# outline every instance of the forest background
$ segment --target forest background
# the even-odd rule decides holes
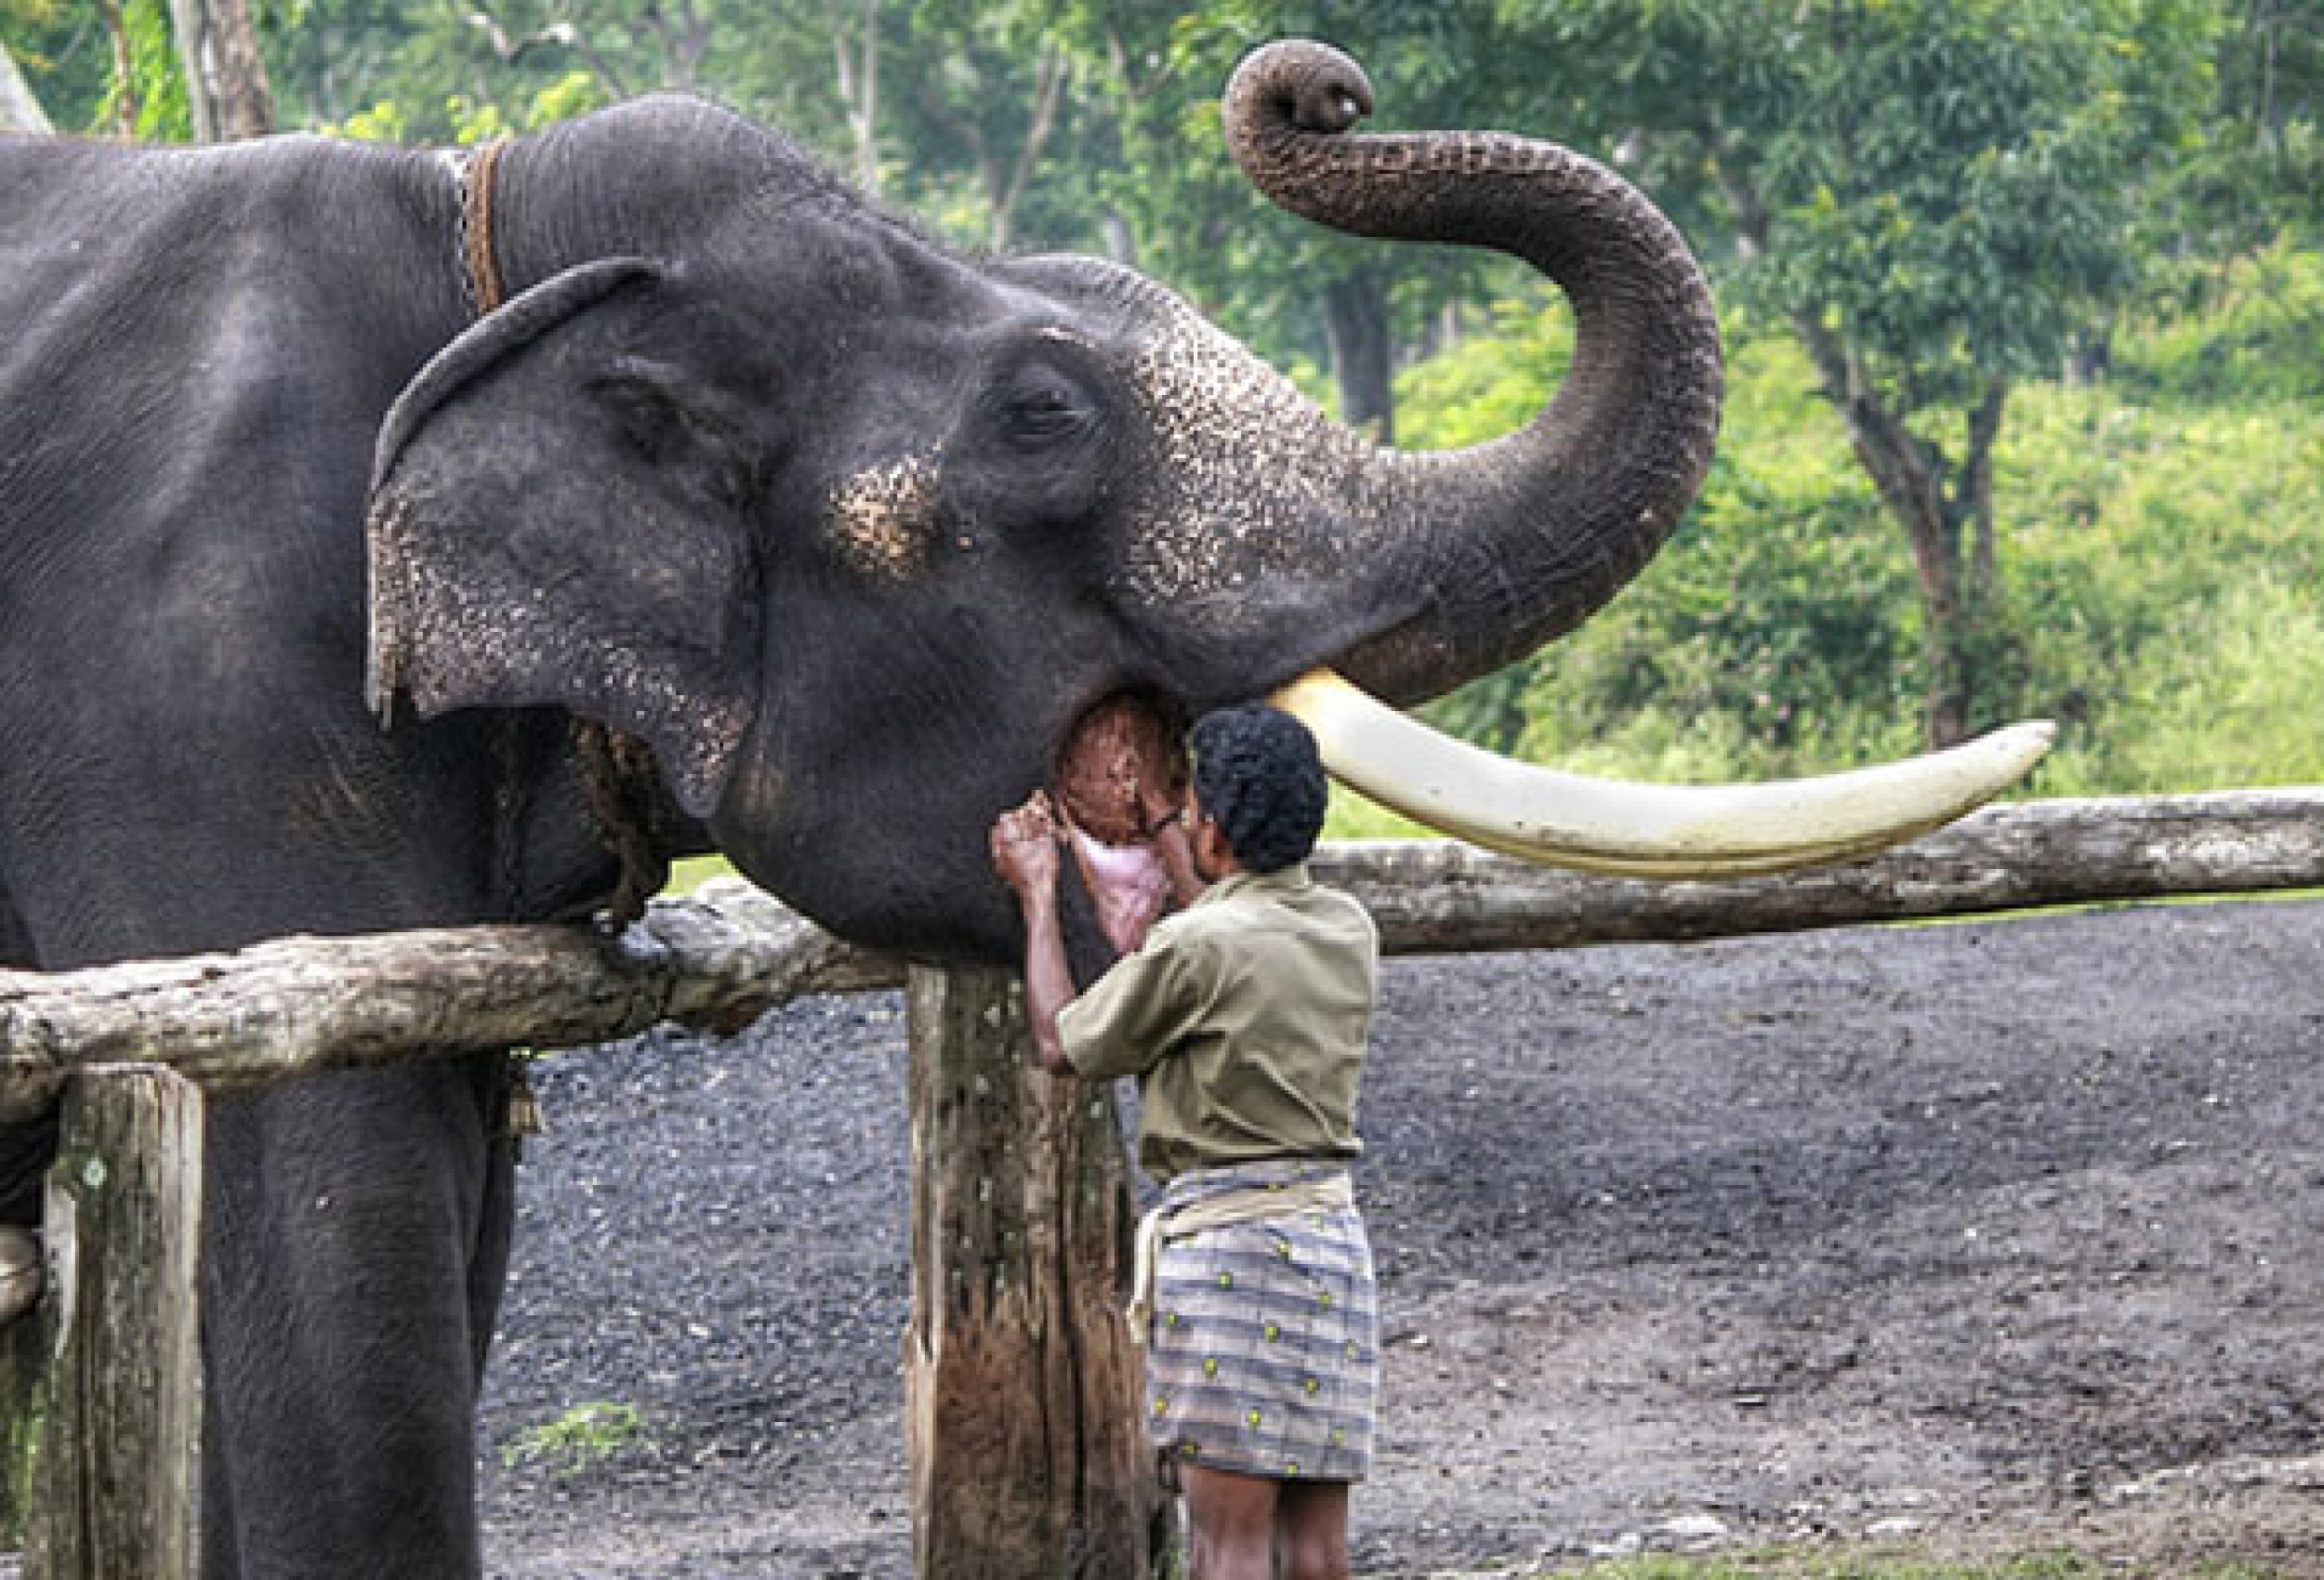
[[[1502,259],[1333,238],[1268,208],[1233,172],[1219,135],[1217,93],[1245,48],[1283,33],[1328,37],[1367,64],[1385,128],[1497,126],[1560,140],[1621,168],[1679,220],[1711,272],[1727,336],[1730,384],[1721,451],[1698,505],[1648,573],[1576,636],[1433,706],[1437,720],[1495,747],[1591,770],[1674,781],[1787,776],[1869,762],[2025,716],[2057,718],[2062,741],[2027,789],[2037,795],[2163,792],[2324,780],[2324,0],[1224,0],[1206,6],[1074,0],[0,0],[0,44],[58,129],[182,141],[195,126],[176,30],[220,16],[257,42],[265,125],[374,140],[473,143],[662,87],[700,93],[791,133],[866,189],[969,249],[1103,251],[1170,283],[1346,417],[1407,446],[1470,444],[1523,423],[1554,388],[1571,337],[1556,292]],[[1345,803],[1339,832],[1399,832],[1386,814]]]

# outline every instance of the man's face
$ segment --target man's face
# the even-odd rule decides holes
[[[1183,821],[1196,874],[1207,883],[1214,883],[1235,870],[1232,850],[1222,830],[1202,807],[1191,783],[1185,793],[1182,808]]]

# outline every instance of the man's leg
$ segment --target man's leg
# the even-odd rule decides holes
[[[1275,1514],[1279,1482],[1270,1479],[1221,1471],[1202,1470],[1182,1464],[1180,1473],[1191,1526],[1192,1580],[1273,1580]]]
[[[1282,1482],[1278,1497],[1275,1528],[1277,1580],[1347,1580],[1350,1573],[1347,1542],[1350,1503],[1349,1482],[1314,1481]]]

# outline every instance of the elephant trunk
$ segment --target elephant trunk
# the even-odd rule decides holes
[[[1354,61],[1321,44],[1287,40],[1251,55],[1230,81],[1223,112],[1230,148],[1249,179],[1280,206],[1332,228],[1367,236],[1492,247],[1525,258],[1558,283],[1572,303],[1577,336],[1571,369],[1553,402],[1523,430],[1465,451],[1428,454],[1379,450],[1350,478],[1346,506],[1374,571],[1412,592],[1418,614],[1339,659],[1340,670],[1370,691],[1400,704],[1428,698],[1524,655],[1582,622],[1644,566],[1691,504],[1713,453],[1723,380],[1717,318],[1706,279],[1677,230],[1633,187],[1605,167],[1553,144],[1500,134],[1353,135],[1348,129],[1371,105],[1370,86]]]

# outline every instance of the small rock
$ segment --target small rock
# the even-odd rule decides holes
[[[1673,1541],[1687,1543],[1703,1543],[1723,1540],[1730,1534],[1729,1527],[1715,1516],[1705,1514],[1695,1514],[1677,1517],[1664,1522],[1658,1529],[1658,1534]]]

